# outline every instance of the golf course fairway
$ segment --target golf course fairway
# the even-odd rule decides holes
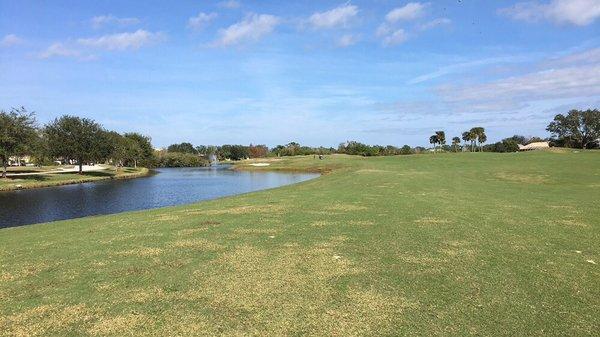
[[[238,169],[267,170],[301,170],[325,173],[317,179],[285,187],[182,206],[86,218],[0,230],[0,335],[34,336],[63,335],[152,335],[156,336],[225,335],[279,336],[284,335],[439,335],[534,335],[577,336],[598,334],[600,322],[600,151],[554,151],[522,153],[453,153],[367,158],[341,155],[261,160],[270,165],[252,166],[242,161]]]

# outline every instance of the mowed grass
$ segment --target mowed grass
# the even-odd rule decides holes
[[[82,174],[71,172],[45,174],[21,176],[10,176],[6,178],[0,178],[0,191],[6,191],[22,189],[37,188],[89,182],[110,179],[119,179],[130,178],[147,175],[149,170],[145,168],[127,168],[120,169],[116,173],[113,168],[103,171],[89,171]],[[14,173],[18,172],[25,173],[50,171],[48,170],[33,168],[17,168],[9,171],[9,173]],[[55,170],[55,168],[50,168],[50,170]]]
[[[322,161],[308,157],[270,161],[270,168],[330,171],[320,178],[292,186],[184,206],[67,221],[0,230],[0,335],[217,335],[471,335],[540,335],[573,336],[598,335],[600,311],[600,220],[600,152],[573,153],[542,152],[510,154],[468,153],[371,158],[331,156]]]

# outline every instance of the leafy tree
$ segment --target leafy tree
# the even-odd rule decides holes
[[[187,142],[182,142],[184,143],[177,144],[173,144],[169,146],[168,145],[167,151],[170,152],[186,153],[191,154],[198,154],[197,150],[192,144]]]
[[[8,162],[10,157],[23,154],[27,150],[33,145],[37,137],[36,128],[36,122],[34,113],[29,113],[23,106],[19,109],[11,109],[11,112],[0,111],[0,158],[3,167],[2,178],[6,178]]]
[[[439,141],[438,135],[437,134],[435,135],[430,136],[429,141],[432,145],[433,143],[434,149],[434,154],[436,151],[436,145]]]
[[[404,145],[400,150],[400,154],[405,155],[413,154],[414,152],[412,148],[408,145]]]
[[[460,144],[461,140],[459,137],[453,137],[452,139],[452,143],[454,150],[454,152],[457,152],[458,146]]]
[[[135,132],[128,133],[124,133],[124,137],[134,141],[139,149],[139,152],[136,153],[136,165],[139,164],[146,167],[150,167],[154,166],[156,158],[155,157],[154,149],[151,143],[151,138]],[[132,144],[129,146],[133,146]],[[135,158],[131,158],[132,160]]]
[[[98,150],[103,146],[102,142],[105,140],[102,127],[97,123],[90,119],[65,115],[46,125],[44,132],[46,137],[51,155],[55,157],[61,157],[66,160],[72,159],[76,160],[79,166],[79,174],[83,174],[82,167],[84,162],[101,159],[102,155]]]
[[[161,152],[157,160],[157,166],[162,167],[192,167],[209,166],[209,161],[202,157],[195,155],[187,153],[173,152]]]
[[[591,143],[600,138],[600,111],[597,109],[589,109],[584,111],[576,110],[569,111],[567,115],[557,114],[552,122],[548,125],[547,130],[560,139],[571,141],[581,148],[586,148]]]
[[[500,152],[516,152],[519,150],[518,143],[512,139],[508,138],[510,139],[506,139],[502,140],[503,151]]]
[[[267,146],[265,145],[254,145],[250,144],[248,148],[249,156],[251,158],[261,158],[266,157],[269,151]]]

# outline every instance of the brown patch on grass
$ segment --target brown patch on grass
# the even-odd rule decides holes
[[[315,227],[324,227],[333,225],[337,225],[337,222],[324,220],[318,220],[320,221],[315,221],[310,224],[310,226]]]
[[[49,261],[41,261],[43,262],[31,263],[26,265],[20,270],[16,272],[3,274],[1,275],[0,280],[5,281],[5,277],[7,278],[6,281],[13,280],[13,279],[22,278],[33,277],[37,275],[42,272],[49,270],[61,264],[61,261],[47,262]]]
[[[15,276],[8,272],[3,272],[1,273],[0,274],[0,281],[12,281],[15,277]]]
[[[366,174],[373,173],[392,173],[393,171],[377,169],[360,169],[362,170],[357,170],[356,173],[368,173]]]
[[[99,241],[103,244],[111,244],[115,242],[121,242],[130,240],[133,241],[137,241],[144,238],[153,237],[160,237],[164,235],[161,233],[144,233],[142,234],[137,234],[123,235],[115,236],[109,239]]]
[[[399,259],[405,262],[410,263],[429,266],[437,266],[440,264],[445,263],[448,261],[444,258],[439,258],[421,255],[415,256],[416,255],[404,254],[400,254]]]
[[[11,336],[33,336],[60,335],[60,332],[68,328],[77,327],[93,319],[93,312],[83,304],[69,306],[55,305],[44,305],[24,310],[6,317],[0,317],[0,332],[5,333]]]
[[[224,246],[206,239],[198,238],[194,239],[181,240],[175,241],[169,244],[170,247],[177,248],[186,248],[199,250],[212,251],[219,250],[224,248]]]
[[[101,319],[90,328],[88,329],[88,333],[94,335],[137,335],[136,331],[143,326],[148,327],[152,322],[147,316],[140,314],[126,314],[122,315],[116,316]]]
[[[413,309],[419,306],[418,302],[410,301],[403,297],[398,296],[394,294],[384,294],[374,289],[367,289],[349,288],[346,294],[346,298],[341,305],[333,309],[327,310],[326,314],[317,329],[324,335],[335,336],[353,336],[380,335],[386,331],[391,333],[394,329],[394,320],[401,320],[403,311],[408,308]]]
[[[549,175],[537,174],[528,174],[509,172],[501,172],[496,174],[497,178],[508,181],[513,182],[532,184],[539,184],[547,182],[549,179]]]
[[[221,222],[212,220],[205,220],[207,221],[203,221],[202,220],[201,225],[213,226],[217,226],[222,224]]]
[[[279,212],[285,209],[283,206],[277,205],[246,205],[248,206],[230,207],[232,208],[209,210],[195,210],[186,212],[187,215],[228,215],[226,214],[235,215],[257,213],[264,213]]]
[[[166,221],[174,221],[179,220],[179,216],[168,213],[164,214],[160,214],[153,218],[153,221],[161,221],[159,222]]]
[[[253,228],[237,228],[232,231],[236,234],[242,234],[246,235],[247,234],[268,235],[272,235],[277,233],[277,231],[273,229]]]
[[[465,241],[450,241],[446,243],[446,248],[441,249],[441,252],[450,257],[467,258],[471,258],[476,255],[476,251],[468,247],[469,243]]]
[[[168,298],[167,294],[162,288],[156,287],[149,288],[143,288],[135,289],[128,291],[124,302],[145,303],[156,300],[162,300]]]
[[[563,225],[573,227],[588,227],[588,224],[576,219],[562,219],[557,222]]]
[[[127,256],[137,256],[142,257],[157,256],[161,254],[162,254],[163,250],[161,248],[145,247],[140,247],[131,250],[118,252],[117,251],[116,255]]]
[[[443,219],[441,219],[433,217],[424,217],[414,221],[415,223],[423,225],[433,225],[446,224],[450,221]]]
[[[371,226],[375,224],[373,221],[369,220],[353,220],[349,222],[350,225],[363,226]]]
[[[222,253],[218,258],[210,262],[207,266],[193,273],[197,287],[186,292],[184,297],[197,299],[207,303],[213,311],[232,315],[241,315],[248,326],[255,327],[257,335],[286,335],[307,324],[314,325],[315,331],[322,331],[321,327],[329,320],[323,314],[330,308],[335,308],[338,304],[334,297],[338,291],[335,285],[338,279],[365,272],[348,257],[338,253],[347,238],[339,236],[309,247],[297,243],[265,249],[249,245],[242,245]],[[355,306],[348,306],[348,314],[357,317],[366,313],[366,311],[357,310]],[[240,331],[224,331],[225,334],[235,334]],[[215,325],[223,318],[217,315]],[[338,259],[333,258],[338,254],[343,256]],[[306,318],[298,321],[299,315]]]
[[[180,235],[185,236],[190,235],[208,230],[208,227],[201,227],[197,228],[194,228],[184,229],[177,231],[177,234]]]
[[[111,283],[104,282],[102,283],[96,284],[94,287],[96,290],[101,292],[105,291],[109,291],[115,288],[116,286],[115,284]]]
[[[332,211],[338,211],[347,212],[365,210],[367,209],[367,207],[359,205],[346,203],[336,203],[334,204],[326,207],[325,210]]]

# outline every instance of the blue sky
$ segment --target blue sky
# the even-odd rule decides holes
[[[445,130],[448,139],[474,126],[485,126],[490,142],[515,134],[546,136],[545,127],[554,114],[574,108],[598,108],[600,104],[600,0],[488,1],[441,1],[419,2],[377,0],[367,1],[86,1],[0,1],[0,109],[22,105],[35,112],[42,123],[64,114],[91,117],[111,130],[141,132],[151,136],[156,147],[187,141],[197,144],[248,143],[274,145],[294,141],[309,145],[335,146],[348,139],[374,144],[425,145],[434,130]]]

